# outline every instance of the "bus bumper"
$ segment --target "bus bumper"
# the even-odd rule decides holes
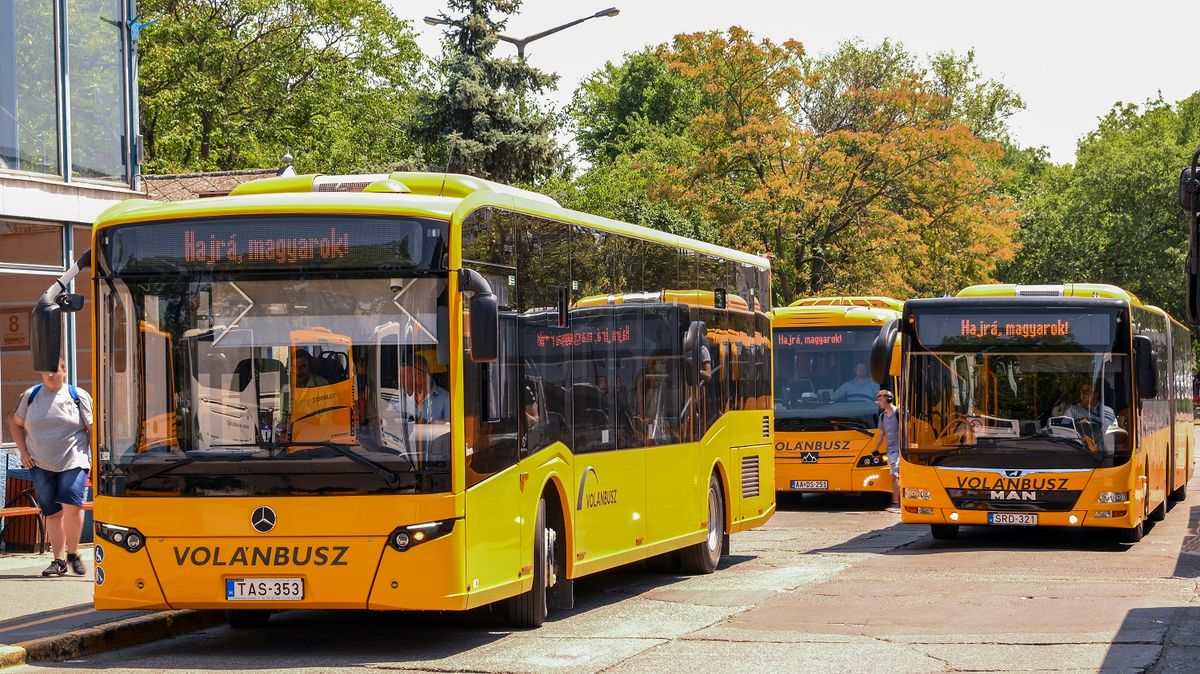
[[[1105,507],[1092,510],[1082,509],[1052,512],[1037,512],[1036,526],[1108,528],[1130,528],[1136,526],[1138,518],[1134,515],[1135,511],[1129,503],[1119,504],[1110,504]],[[994,526],[989,520],[989,512],[1004,512],[1008,514],[1016,514],[1009,511],[960,510],[952,508],[937,508],[916,500],[902,499],[901,522],[912,524],[937,524],[975,526]]]
[[[892,479],[888,465],[859,468],[850,463],[839,464],[829,463],[821,464],[790,462],[786,463],[776,462],[776,492],[879,492],[890,493],[892,489]],[[825,488],[820,487],[821,483],[825,483]]]

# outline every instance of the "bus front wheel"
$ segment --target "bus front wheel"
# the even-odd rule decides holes
[[[538,503],[534,532],[534,550],[532,587],[529,591],[508,600],[508,613],[509,621],[514,627],[525,628],[536,628],[542,625],[548,613],[548,596],[547,587],[550,574],[548,566],[553,557],[548,548],[552,549],[555,535],[546,527],[546,501],[543,497]]]
[[[957,538],[959,531],[959,525],[935,524],[931,524],[930,527],[932,537],[937,540],[951,540]]]
[[[707,535],[704,540],[680,551],[679,559],[685,572],[695,574],[708,574],[715,571],[719,563],[724,543],[724,525],[725,519],[723,493],[719,477],[714,473],[710,478],[707,499]]]
[[[1139,522],[1136,526],[1129,528],[1116,529],[1116,536],[1119,543],[1133,544],[1142,540],[1144,533],[1144,520]]]

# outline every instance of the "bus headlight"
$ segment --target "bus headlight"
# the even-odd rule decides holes
[[[1129,496],[1129,492],[1102,492],[1098,495],[1097,502],[1100,503],[1123,503],[1128,501]]]
[[[930,490],[921,488],[903,488],[903,495],[905,498],[919,500],[931,500],[931,494]]]
[[[866,468],[882,466],[888,463],[886,455],[872,453],[872,454],[864,456],[857,461],[857,467],[862,468]]]
[[[99,522],[95,522],[95,535],[102,539],[113,543],[130,552],[135,552],[143,547],[145,537],[137,529]]]
[[[397,527],[389,536],[388,542],[389,546],[398,551],[403,552],[421,543],[442,537],[452,532],[455,523],[454,519]]]

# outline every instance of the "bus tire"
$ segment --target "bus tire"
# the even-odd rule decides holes
[[[1142,540],[1144,533],[1144,520],[1139,522],[1136,526],[1129,528],[1123,528],[1115,530],[1117,542],[1128,544],[1135,544]]]
[[[1187,496],[1187,484],[1185,483],[1172,492],[1168,497],[1171,502],[1180,502],[1186,500]]]
[[[225,613],[226,620],[232,629],[246,629],[263,627],[267,624],[271,614],[271,610],[265,610],[258,609],[254,610],[227,610]]]
[[[1167,500],[1165,500],[1157,507],[1148,513],[1147,518],[1149,522],[1159,522],[1165,519],[1167,506]]]
[[[959,531],[959,525],[937,524],[931,524],[930,527],[932,537],[937,540],[952,540],[957,538]]]
[[[548,562],[547,547],[552,544],[549,540],[546,524],[546,499],[540,498],[538,504],[534,530],[534,550],[532,586],[529,591],[508,600],[508,617],[511,625],[520,628],[536,628],[542,626],[548,613],[547,588],[547,568]]]
[[[707,495],[707,512],[708,518],[707,537],[702,541],[679,551],[679,559],[684,572],[692,574],[708,574],[715,571],[719,563],[724,542],[724,508],[723,493],[719,477],[715,472],[711,475]]]

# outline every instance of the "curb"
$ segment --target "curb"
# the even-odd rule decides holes
[[[25,664],[32,661],[62,661],[107,651],[151,642],[188,633],[223,623],[225,615],[218,611],[169,610],[149,615],[136,617],[72,631],[59,635],[41,638],[13,645],[0,645],[0,668]]]

